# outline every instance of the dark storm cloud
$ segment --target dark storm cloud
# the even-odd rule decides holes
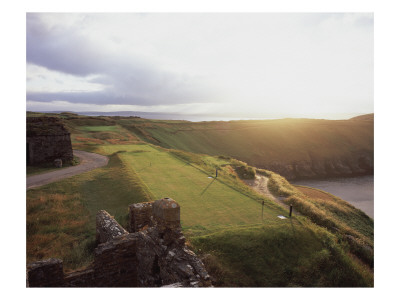
[[[89,92],[39,93],[27,92],[27,100],[46,102],[61,100],[75,103],[108,104],[152,105],[163,104],[175,104],[206,101],[207,97],[185,77],[176,76],[164,71],[157,70],[155,66],[141,62],[137,57],[126,57],[121,53],[109,53],[88,36],[84,36],[77,30],[78,26],[71,27],[56,25],[50,26],[42,21],[39,14],[27,14],[27,62],[52,70],[76,76],[82,77],[82,80],[87,80],[84,76],[95,75],[91,82],[104,85],[103,91]]]

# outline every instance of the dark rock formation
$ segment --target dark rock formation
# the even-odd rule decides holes
[[[60,159],[55,159],[54,162],[54,166],[58,168],[61,168],[62,166],[62,160]]]
[[[100,211],[96,217],[96,234],[99,244],[94,253],[94,262],[86,269],[66,274],[63,273],[61,260],[53,259],[29,264],[27,268],[27,279],[29,287],[45,287],[49,286],[72,287],[159,287],[163,286],[174,287],[202,287],[211,286],[210,278],[202,262],[185,244],[185,238],[182,233],[180,223],[180,207],[175,201],[169,198],[165,198],[157,201],[130,205],[130,227],[133,232],[129,233],[122,228],[106,211]]]
[[[164,230],[165,229],[180,229],[180,207],[175,201],[170,198],[164,198],[154,202],[153,205],[153,216],[154,220],[159,228]]]
[[[130,205],[129,208],[129,217],[130,223],[129,221],[128,228],[129,232],[136,232],[140,230],[141,229],[151,226],[153,226],[153,215],[152,208],[153,202],[141,202],[143,203],[138,203]]]
[[[28,265],[27,270],[27,279],[30,286],[41,287],[53,287],[62,286],[64,283],[64,278],[62,261],[59,259],[51,258],[51,259],[35,262]]]
[[[364,175],[369,175],[373,174],[374,168],[374,164],[373,153],[362,153],[360,154],[354,154],[352,157],[324,159],[312,158],[310,160],[294,161],[289,164],[287,164],[277,161],[259,167],[270,170],[283,176],[288,180],[297,179],[322,178],[355,176]]]
[[[129,233],[112,217],[106,211],[102,210],[97,213],[96,218],[96,241],[98,244],[107,242],[119,236],[127,235]]]
[[[27,160],[27,165],[33,165],[43,163],[53,163],[55,159],[60,159],[64,162],[71,162],[73,158],[72,144],[71,143],[70,134],[59,120],[58,118],[46,117],[27,117],[27,138],[26,142]]]

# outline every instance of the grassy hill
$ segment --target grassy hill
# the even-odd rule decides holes
[[[218,122],[201,122],[150,120],[136,117],[88,117],[67,113],[63,113],[59,115],[73,135],[72,143],[77,147],[81,144],[130,144],[136,141],[144,141],[161,147],[211,155],[223,155],[232,157],[259,168],[271,170],[289,179],[363,175],[368,174],[373,174],[374,162],[374,121],[373,114],[360,116],[347,120],[288,119],[272,120],[257,120]],[[35,115],[39,113],[29,113]]]
[[[111,157],[108,166],[35,189],[27,191],[27,262],[54,256],[63,259],[66,269],[75,269],[83,266],[91,261],[95,235],[95,216],[98,210],[105,209],[124,226],[127,222],[128,204],[154,200],[164,197],[171,197],[181,205],[181,222],[189,244],[203,259],[217,286],[373,286],[373,266],[362,251],[364,244],[373,248],[373,222],[369,221],[352,206],[347,206],[339,200],[332,201],[339,213],[335,214],[334,206],[318,200],[319,198],[289,184],[285,179],[270,171],[258,170],[270,177],[271,189],[278,194],[285,194],[287,201],[292,201],[295,197],[316,207],[319,219],[304,209],[303,215],[281,220],[278,215],[288,215],[287,211],[268,198],[257,193],[240,180],[254,169],[245,163],[227,156],[198,154],[172,149],[168,149],[140,140],[141,135],[129,128],[127,119],[91,118],[68,116],[63,120],[71,127],[74,148],[96,152]],[[134,122],[152,123],[151,121],[135,119]],[[170,127],[179,123],[174,122],[164,122]],[[301,211],[298,200],[295,205],[297,210]],[[265,202],[262,215],[261,201]],[[118,134],[111,139],[108,134]]]
[[[337,241],[336,237],[328,232],[306,221],[299,226],[293,225],[290,221],[281,225],[273,227],[261,225],[245,228],[233,228],[202,236],[192,238],[191,243],[195,246],[196,252],[201,254],[207,268],[216,281],[216,286],[253,287],[291,287],[295,286],[308,287],[340,287],[373,286],[373,276],[370,269],[352,259]]]
[[[366,121],[370,122],[372,121],[373,123],[374,119],[374,115],[372,112],[371,114],[367,114],[354,117],[349,120],[358,121]]]
[[[369,118],[342,120],[289,119],[273,120],[216,122],[176,122],[123,118],[116,121],[144,141],[167,148],[179,149],[190,152],[214,155],[227,155],[246,162],[250,165],[275,171],[289,179],[300,178],[369,174],[373,172],[373,144],[374,138],[373,119]]]

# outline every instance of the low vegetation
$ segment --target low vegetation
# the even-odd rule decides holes
[[[196,234],[202,231],[217,230],[220,226],[225,227],[233,225],[241,225],[261,223],[261,196],[244,186],[241,190],[234,183],[235,178],[222,171],[215,177],[215,166],[222,165],[227,161],[216,158],[207,158],[198,155],[174,151],[169,151],[149,145],[131,145],[130,150],[118,154],[128,172],[137,174],[144,186],[148,188],[154,196],[153,200],[165,197],[171,197],[181,205],[181,221],[185,230]],[[283,213],[282,208],[271,203],[264,213],[265,221],[276,222],[276,215]],[[106,151],[107,146],[100,146],[99,151]]]
[[[187,147],[207,147],[221,142],[226,149],[231,146],[237,151],[249,152],[239,142],[245,135],[249,140],[248,147],[256,147],[252,140],[263,127],[263,123],[208,122],[202,125],[183,122],[194,129],[181,133],[183,123],[146,120],[138,118],[85,117],[65,113],[59,115],[71,129],[74,148],[99,153],[110,157],[109,165],[54,183],[27,191],[27,262],[54,256],[63,259],[65,269],[74,269],[84,266],[92,260],[95,235],[95,215],[100,208],[108,211],[121,225],[126,226],[129,204],[169,197],[175,199],[181,206],[181,223],[189,244],[203,259],[217,286],[373,286],[373,257],[367,249],[373,249],[373,221],[360,211],[335,196],[315,190],[293,186],[282,177],[270,171],[258,169],[219,150],[208,148],[213,156],[178,150]],[[269,177],[269,188],[274,194],[286,197],[286,203],[293,205],[302,215],[281,220],[278,215],[288,216],[288,212],[269,198],[259,194],[243,183],[242,179],[254,178],[256,173]],[[277,145],[282,142],[265,135],[260,143]],[[235,127],[235,133],[224,139],[223,134]],[[248,135],[255,123],[254,135]],[[218,126],[218,132],[211,133]]]
[[[95,218],[97,211],[104,209],[114,216],[122,225],[127,225],[128,205],[133,203],[147,201],[152,199],[148,192],[135,175],[125,169],[117,154],[111,156],[108,166],[88,172],[54,183],[39,188],[28,190],[26,203],[27,207],[27,262],[33,261],[51,257],[63,258],[65,269],[73,269],[83,266],[92,260],[93,251],[95,240]]]
[[[183,150],[188,152],[201,153],[215,156],[220,155],[227,155],[245,162],[252,166],[262,168],[275,162],[279,162],[285,165],[290,164],[295,161],[309,161],[313,159],[319,160],[338,157],[351,159],[355,153],[373,153],[374,137],[373,124],[373,117],[354,118],[350,120],[283,119],[279,120],[255,120],[220,122],[176,122],[157,120],[150,120],[130,118],[121,118],[115,121],[144,141],[166,148]]]
[[[26,175],[28,176],[35,175],[52,171],[58,170],[58,168],[54,166],[54,163],[41,163],[43,164],[33,165],[28,165],[26,168]],[[72,162],[68,162],[64,163],[62,167],[65,168],[72,166],[78,165],[80,161],[78,157],[74,155]]]
[[[352,251],[356,255],[373,267],[373,247],[374,225],[373,220],[360,210],[343,200],[328,193],[306,187],[297,187],[293,186],[284,178],[276,173],[270,172],[264,170],[264,172],[269,178],[268,187],[276,196],[285,196],[284,202],[293,206],[294,209],[303,215],[307,216],[311,221],[332,231],[337,233],[345,242],[347,239],[347,245]]]
[[[191,242],[196,252],[201,254],[206,267],[212,275],[216,286],[251,287],[291,287],[295,286],[308,287],[342,287],[373,286],[373,277],[368,268],[352,260],[338,244],[335,236],[303,219],[303,224],[299,225],[286,221],[278,226],[268,226],[262,225],[246,228],[232,228],[209,235],[191,238]]]

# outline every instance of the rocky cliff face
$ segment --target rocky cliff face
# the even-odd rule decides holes
[[[270,170],[279,174],[289,180],[298,179],[324,178],[333,177],[344,177],[364,175],[369,175],[373,174],[374,168],[374,160],[373,153],[362,153],[347,157],[323,158],[311,158],[310,160],[294,161],[287,164],[277,161],[272,162],[268,164],[259,167]]]

